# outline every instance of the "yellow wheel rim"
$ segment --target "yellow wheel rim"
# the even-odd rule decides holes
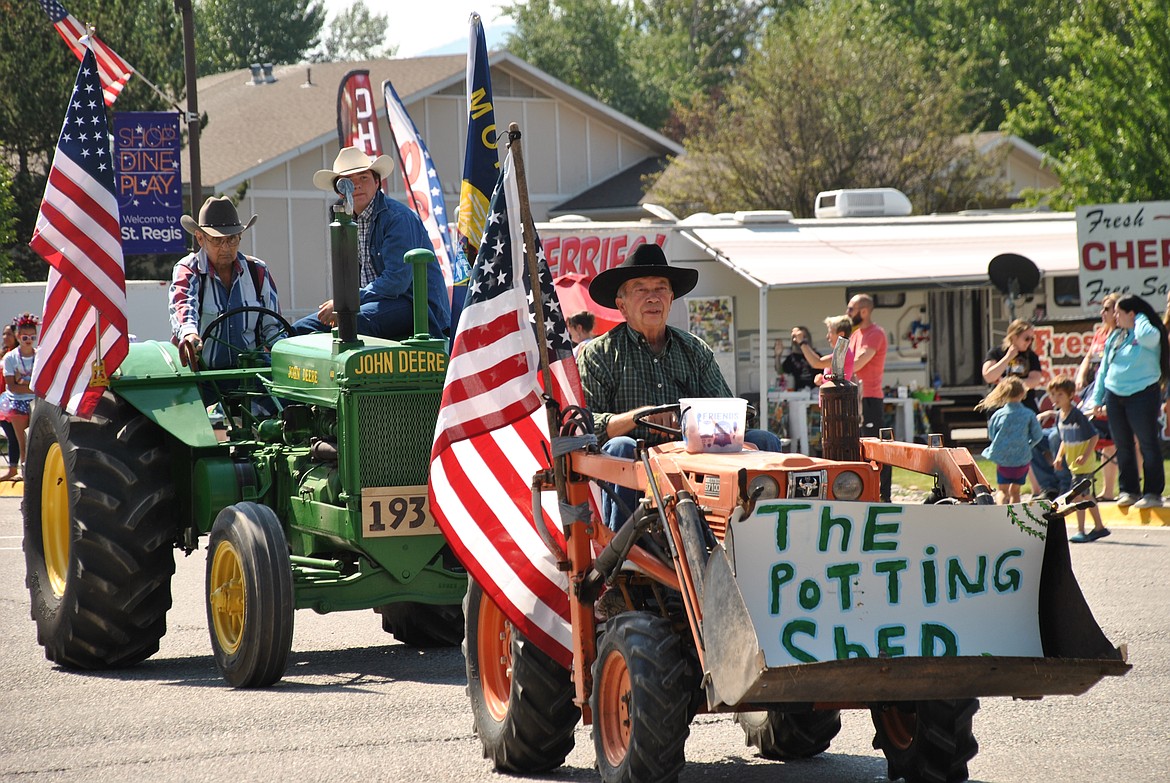
[[[244,629],[246,592],[239,553],[229,541],[223,540],[217,546],[213,557],[208,586],[210,610],[213,628],[220,647],[226,654],[234,654],[240,646]]]
[[[52,443],[44,460],[41,497],[42,546],[49,584],[55,596],[59,598],[64,595],[69,571],[71,528],[71,519],[69,505],[69,490],[62,450],[58,443]]]

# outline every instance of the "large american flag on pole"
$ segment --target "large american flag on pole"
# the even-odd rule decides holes
[[[566,578],[536,531],[531,508],[531,480],[535,473],[547,467],[548,422],[543,402],[531,286],[525,265],[517,182],[509,153],[490,203],[486,229],[469,281],[467,298],[453,346],[431,455],[430,506],[454,551],[471,575],[517,627],[540,648],[567,667],[572,659]],[[583,404],[583,394],[566,327],[541,250],[539,290],[544,301],[549,356],[554,388],[550,391],[564,406]],[[547,491],[542,498],[544,515],[554,536],[561,540],[557,494]]]
[[[89,417],[103,392],[105,376],[114,372],[128,353],[125,276],[119,224],[119,214],[106,113],[93,52],[87,51],[82,61],[60,135],[30,246],[51,265],[45,299],[40,345],[36,355],[32,386],[35,393],[75,414]],[[101,357],[97,353],[96,326],[100,326]]]
[[[105,104],[112,105],[133,73],[133,68],[95,35],[91,35],[89,40],[95,55],[97,68],[100,76]],[[89,47],[80,39],[88,34],[86,28],[56,0],[38,0],[41,7],[49,17],[58,32],[78,58],[82,60]]]

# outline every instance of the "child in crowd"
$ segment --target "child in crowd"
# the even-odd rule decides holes
[[[7,452],[8,468],[7,472],[0,480],[7,480],[16,478],[20,459],[20,450],[15,431],[11,422],[6,419],[0,419],[0,428],[3,432],[7,443]],[[0,362],[2,357],[17,347],[18,342],[13,324],[7,324],[3,327],[2,346],[0,350]],[[3,373],[0,370],[0,395],[6,390]]]
[[[1059,414],[1057,423],[1061,438],[1061,445],[1054,461],[1058,468],[1063,461],[1073,476],[1073,484],[1085,476],[1091,476],[1095,468],[1096,456],[1095,452],[1099,437],[1096,429],[1081,410],[1074,405],[1075,382],[1071,378],[1057,377],[1048,384],[1048,395]],[[1077,509],[1078,533],[1070,537],[1069,541],[1075,543],[1091,542],[1110,535],[1110,531],[1104,526],[1100,512],[1095,504],[1090,509],[1094,522],[1094,529],[1086,534],[1085,527],[1085,510]]]
[[[19,346],[5,355],[2,362],[6,388],[0,398],[0,415],[12,423],[19,445],[21,474],[23,478],[26,455],[26,436],[31,406],[34,396],[30,386],[35,361],[38,318],[25,312],[14,321]]]
[[[976,410],[993,411],[988,423],[988,435],[991,442],[982,455],[997,465],[998,501],[1003,504],[1020,502],[1020,488],[1027,478],[1033,448],[1043,437],[1042,430],[1035,413],[1023,404],[1028,389],[1018,377],[1006,377],[1000,381],[984,399],[976,406]]]

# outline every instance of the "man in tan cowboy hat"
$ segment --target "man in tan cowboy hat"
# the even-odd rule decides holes
[[[681,397],[733,397],[716,361],[713,351],[700,338],[667,324],[673,300],[690,292],[698,282],[697,270],[670,266],[661,247],[652,243],[638,246],[619,266],[599,273],[589,285],[590,296],[600,305],[618,310],[627,321],[584,345],[577,359],[587,405],[594,417],[595,433],[604,453],[632,459],[636,438],[653,445],[668,439],[664,435],[634,424],[635,413],[658,405],[677,404]],[[602,502],[606,524],[614,529],[622,525],[636,501],[636,491],[616,486],[616,494],[629,509],[624,511],[606,497]],[[765,451],[781,451],[780,438],[765,430],[747,429],[744,440]],[[677,426],[676,421],[659,418],[660,423]]]
[[[235,206],[229,198],[209,197],[200,210],[198,220],[186,215],[181,216],[181,224],[195,239],[196,251],[177,262],[173,271],[169,300],[172,340],[178,346],[181,363],[196,368],[201,354],[206,368],[217,369],[235,367],[239,351],[270,345],[285,331],[277,320],[254,311],[235,314],[220,324],[205,346],[201,338],[202,330],[221,314],[245,306],[262,307],[279,314],[280,309],[277,291],[266,264],[259,259],[239,252],[242,234],[257,221],[254,214],[246,224],[241,224]]]
[[[385,196],[381,189],[382,180],[394,170],[392,160],[384,154],[373,160],[356,147],[346,147],[340,151],[331,169],[318,170],[312,182],[319,189],[335,194],[338,179],[346,178],[354,184],[354,216],[358,231],[358,246],[361,269],[357,330],[360,334],[391,339],[400,339],[413,334],[413,271],[404,262],[405,253],[415,248],[432,249],[432,244],[420,219],[407,207]],[[446,336],[450,328],[450,303],[443,275],[436,260],[427,266],[427,288],[429,331],[433,336]],[[298,334],[327,331],[335,324],[333,302],[331,298],[321,304],[316,315],[303,318],[293,325]]]

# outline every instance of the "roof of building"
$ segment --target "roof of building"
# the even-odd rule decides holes
[[[649,175],[657,174],[664,170],[668,162],[666,155],[646,159],[622,171],[606,180],[551,209],[549,213],[551,217],[573,214],[578,214],[599,220],[616,219],[638,209],[645,197],[646,189],[643,178]]]

